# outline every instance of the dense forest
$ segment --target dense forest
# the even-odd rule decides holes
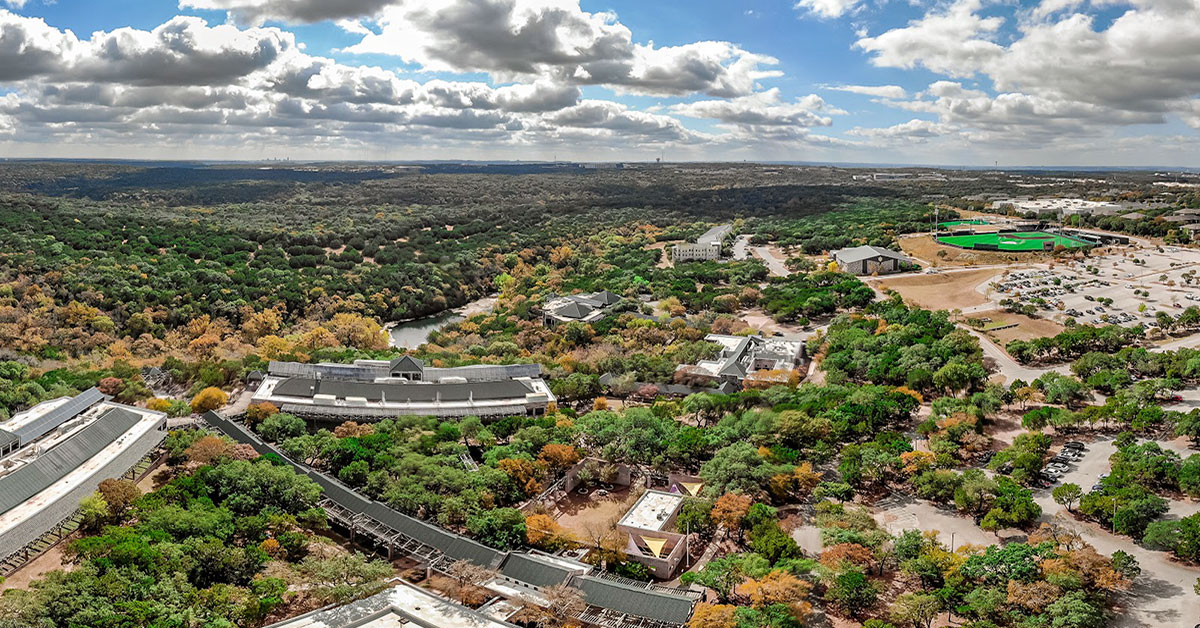
[[[590,548],[586,561],[621,578],[651,579],[612,530],[569,531],[535,497],[586,458],[583,488],[606,491],[618,464],[655,474],[684,473],[704,485],[681,508],[673,529],[719,548],[713,559],[682,577],[711,590],[688,624],[694,628],[799,628],[815,610],[874,628],[927,627],[944,612],[975,628],[1098,628],[1140,571],[1129,554],[1101,555],[1064,521],[1048,519],[1035,495],[1055,435],[1121,429],[1110,477],[1088,494],[1064,484],[1052,496],[1072,513],[1184,559],[1195,559],[1200,517],[1163,518],[1168,496],[1200,494],[1200,456],[1182,457],[1145,439],[1171,433],[1200,439],[1200,412],[1166,412],[1157,401],[1200,378],[1197,350],[1151,353],[1135,345],[1143,331],[1073,326],[1058,336],[1010,343],[1009,352],[1023,363],[1075,361],[1070,370],[1000,385],[978,339],[949,314],[909,305],[828,264],[828,250],[864,244],[896,248],[898,236],[928,229],[934,202],[945,219],[973,205],[967,194],[1065,189],[1062,183],[996,173],[948,176],[916,168],[904,184],[873,180],[868,172],[816,167],[710,164],[593,168],[567,164],[279,165],[17,163],[0,165],[0,420],[41,401],[96,386],[119,402],[145,405],[176,418],[224,408],[285,455],[394,508],[501,550]],[[309,609],[370,594],[397,573],[393,566],[349,551],[329,530],[317,485],[271,456],[198,429],[172,432],[166,443],[168,476],[151,490],[113,479],[83,502],[81,530],[63,546],[70,568],[0,596],[0,625],[254,627]],[[436,330],[411,354],[433,367],[524,362],[539,364],[558,402],[540,417],[397,417],[370,424],[317,425],[268,404],[235,403],[249,374],[273,360],[312,362],[394,357],[383,324],[442,312],[486,296],[490,304]],[[728,395],[679,368],[717,355],[709,334],[755,335],[749,316],[804,338],[820,364],[811,381],[800,368]],[[787,277],[753,257],[673,264],[664,247],[695,238],[717,224],[733,224],[735,236],[787,249]],[[958,543],[932,532],[884,530],[865,506],[888,503],[927,505],[996,536],[996,545]],[[620,300],[599,321],[544,325],[540,308],[555,295],[611,290]],[[821,538],[817,549],[801,547],[793,533],[801,513]],[[1002,420],[1026,428],[1002,444],[991,435]],[[1020,542],[1000,543],[1002,530],[1022,530]],[[658,394],[667,384],[686,388],[678,396]],[[1134,172],[1129,186],[1150,189]]]

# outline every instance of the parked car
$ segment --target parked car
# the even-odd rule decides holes
[[[1069,441],[1064,444],[1064,447],[1072,449],[1083,450],[1087,448],[1083,442],[1076,441]]]

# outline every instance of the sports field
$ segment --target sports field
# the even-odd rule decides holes
[[[946,236],[937,238],[938,242],[949,245],[970,249],[978,248],[980,244],[987,246],[989,250],[1012,251],[1044,251],[1046,242],[1052,242],[1052,249],[1061,246],[1068,248],[1076,248],[1090,246],[1088,242],[1060,234],[1039,231],[1038,232],[993,233],[953,236]]]
[[[980,219],[967,219],[963,220],[957,220],[938,223],[939,228],[946,228],[967,225],[985,225],[989,224],[986,220]]]

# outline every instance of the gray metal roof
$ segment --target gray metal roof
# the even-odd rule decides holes
[[[39,457],[0,479],[0,513],[6,512],[30,499],[97,454],[140,421],[142,415],[120,408],[111,408],[76,434]]]
[[[363,397],[371,401],[387,400],[391,402],[432,402],[439,399],[444,402],[475,400],[492,400],[518,398],[522,400],[533,390],[527,383],[513,380],[503,381],[436,384],[430,383],[391,383],[383,384],[303,378],[289,378],[276,385],[274,395],[310,398],[317,394],[334,395],[339,398],[354,397]]]
[[[0,450],[5,449],[12,445],[20,445],[20,438],[14,433],[4,430],[0,430]]]
[[[91,388],[74,397],[69,401],[55,408],[34,420],[11,431],[19,437],[22,446],[48,433],[59,426],[81,414],[94,405],[106,399],[105,395],[95,388]]]
[[[278,377],[300,377],[372,382],[377,378],[391,377],[390,362],[381,362],[377,364],[330,364],[326,363],[312,364],[272,361],[268,370],[269,374]],[[539,377],[542,372],[540,364],[534,363],[521,363],[505,365],[471,365],[460,367],[446,368],[424,367],[424,379],[432,381],[448,377],[461,377],[469,381],[491,381],[509,379],[520,377]]]
[[[902,253],[888,249],[868,245],[843,249],[834,252],[833,257],[841,263],[853,263],[869,259],[873,259],[881,256],[887,258],[907,261],[909,258]]]
[[[586,304],[573,301],[554,309],[553,314],[564,318],[581,319],[586,317],[593,312],[593,308]]]
[[[563,584],[576,572],[559,565],[537,559],[535,555],[512,552],[508,555],[500,570],[501,574],[509,578],[528,583],[538,587],[550,587]]]
[[[392,372],[402,371],[403,372],[421,372],[424,368],[424,362],[409,355],[405,355],[394,359],[389,364],[389,370]]]
[[[687,622],[691,614],[693,601],[687,598],[658,592],[613,581],[589,576],[582,576],[574,579],[573,583],[583,592],[584,598],[588,604],[646,618],[672,623],[683,624]]]
[[[610,306],[615,304],[622,300],[620,296],[606,290],[594,293],[591,297],[605,306]]]

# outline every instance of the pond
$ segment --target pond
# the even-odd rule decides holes
[[[490,311],[495,305],[496,297],[485,297],[451,310],[447,310],[432,316],[392,324],[388,330],[390,338],[390,346],[405,349],[414,349],[427,342],[431,334],[447,326],[462,320],[466,317]]]

